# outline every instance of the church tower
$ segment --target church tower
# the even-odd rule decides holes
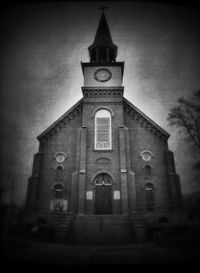
[[[27,209],[29,221],[37,221],[41,215],[45,216],[47,223],[54,225],[57,235],[56,240],[87,243],[109,242],[114,243],[129,243],[133,241],[141,241],[145,239],[145,230],[150,225],[157,225],[160,221],[167,225],[173,224],[179,220],[181,204],[181,191],[179,177],[176,173],[173,154],[168,147],[169,134],[131,103],[123,97],[124,88],[123,84],[124,62],[117,62],[117,47],[113,42],[105,15],[103,10],[93,43],[89,47],[89,62],[81,62],[84,82],[82,88],[83,98],[79,101],[61,117],[37,137],[40,143],[39,152],[35,154],[34,159],[32,175],[29,179],[27,198]]]
[[[81,164],[80,169],[85,172],[80,175],[83,179],[79,178],[80,187],[85,187],[81,200],[79,195],[79,213],[107,214],[116,213],[127,213],[127,177],[125,172],[126,166],[124,151],[119,152],[119,148],[125,147],[124,138],[123,96],[124,87],[122,86],[124,63],[116,61],[117,53],[117,46],[113,44],[108,25],[104,13],[103,13],[100,20],[93,44],[89,48],[90,63],[82,63],[82,67],[84,79],[84,86],[82,87],[83,97],[83,119],[81,137],[85,143],[81,145],[85,148],[85,158],[80,160]],[[91,196],[93,201],[89,199],[85,198],[85,190]],[[123,205],[121,206],[121,194],[123,197]],[[123,180],[123,184],[120,183],[119,176]],[[81,207],[80,205],[82,200],[84,201]],[[121,193],[121,186],[123,189]]]

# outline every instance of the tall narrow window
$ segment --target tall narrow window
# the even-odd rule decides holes
[[[111,149],[112,145],[111,136],[111,115],[109,111],[104,109],[97,111],[95,117],[95,149],[100,150],[107,150]]]
[[[148,165],[147,164],[144,168],[144,176],[147,177],[151,176],[151,167]]]
[[[148,182],[145,186],[145,193],[146,209],[147,211],[151,211],[155,210],[155,197],[154,188],[153,184],[149,183]]]
[[[62,166],[58,166],[56,169],[56,180],[62,180],[63,178],[63,167]]]
[[[63,199],[63,186],[59,184],[56,184],[54,187],[54,198],[57,199]]]

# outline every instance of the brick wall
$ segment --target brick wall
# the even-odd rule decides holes
[[[77,135],[77,131],[80,127],[82,123],[82,116],[81,111],[75,118],[68,122],[66,126],[62,126],[61,128],[57,129],[57,132],[52,132],[52,134],[48,136],[48,139],[44,138],[41,141],[39,151],[40,149],[40,167],[34,168],[38,165],[37,158],[34,159],[33,169],[32,177],[30,179],[27,196],[35,196],[35,205],[32,199],[32,207],[36,207],[41,213],[48,213],[50,206],[50,201],[52,193],[51,189],[54,183],[59,182],[63,183],[65,187],[65,198],[69,200],[69,205],[71,205],[70,194],[71,190],[72,176],[76,169],[76,155]],[[61,151],[68,155],[64,162],[60,163],[57,162],[54,157],[55,154]],[[64,168],[63,173],[63,179],[58,181],[56,179],[56,167],[61,164]],[[37,178],[33,179],[37,171]],[[30,190],[32,193],[31,195]],[[34,199],[34,197],[31,198]]]

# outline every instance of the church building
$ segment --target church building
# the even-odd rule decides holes
[[[88,47],[90,61],[81,63],[84,81],[82,88],[83,98],[43,132],[38,136],[39,150],[34,156],[32,175],[29,179],[27,194],[26,208],[29,221],[37,221],[42,214],[48,223],[55,225],[57,240],[61,242],[100,243],[106,240],[120,243],[145,240],[145,230],[149,225],[162,223],[169,224],[177,221],[182,202],[181,191],[179,177],[176,173],[173,154],[168,147],[169,134],[123,96],[124,90],[123,84],[124,62],[116,61],[118,48],[113,42],[104,12],[103,11],[93,43]]]

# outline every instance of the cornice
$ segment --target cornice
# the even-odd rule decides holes
[[[124,98],[123,97],[124,103],[124,112],[126,112],[132,119],[136,121],[137,125],[138,123],[140,127],[143,128],[151,134],[155,135],[156,136],[161,140],[162,140],[166,141],[169,137],[170,136],[169,133],[168,133],[152,120],[142,112],[136,107],[127,100]]]
[[[122,98],[123,96],[124,87],[82,87],[82,91],[84,98],[98,98]]]
[[[81,99],[63,115],[49,127],[42,133],[37,137],[38,140],[42,142],[43,142],[55,135],[65,127],[68,127],[66,126],[70,125],[71,121],[76,119],[76,118],[82,111],[82,103],[83,99]]]

